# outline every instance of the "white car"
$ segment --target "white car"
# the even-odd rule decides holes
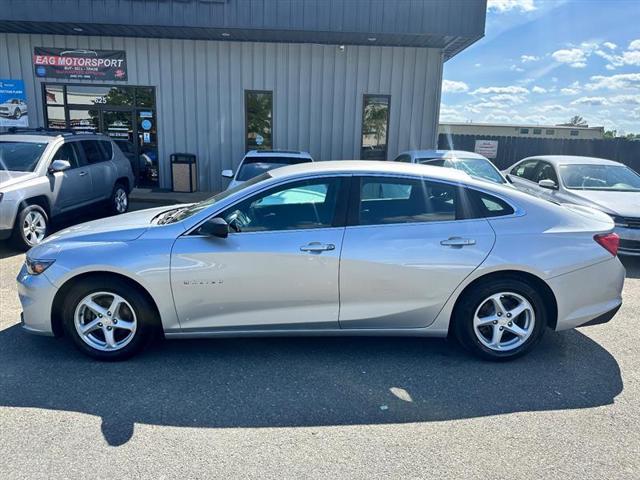
[[[557,203],[568,203],[592,207],[609,215],[615,223],[615,231],[620,237],[620,255],[640,256],[640,175],[630,168],[618,162],[598,158],[575,156],[537,156],[523,159],[504,171],[516,188]]]
[[[222,176],[231,180],[226,189],[230,189],[263,173],[273,169],[296,164],[314,162],[309,152],[284,150],[251,150],[245,154],[236,172],[229,169],[221,171]]]
[[[452,168],[463,171],[475,178],[482,180],[500,184],[507,184],[507,181],[498,168],[487,158],[479,154],[472,152],[457,150],[413,150],[400,153],[394,160],[395,162],[414,163],[443,167]]]
[[[300,164],[272,170],[198,204],[150,209],[71,227],[31,250],[17,281],[24,328],[35,334],[65,334],[86,354],[104,360],[123,359],[141,350],[156,333],[175,338],[230,336],[334,335],[457,336],[467,348],[486,359],[505,360],[522,355],[536,345],[546,329],[562,330],[609,321],[620,307],[625,271],[616,255],[617,241],[613,221],[602,212],[584,207],[558,205],[507,187],[478,180],[453,169],[377,161],[336,161]]]
[[[0,116],[8,117],[16,119],[20,119],[23,115],[27,114],[27,104],[23,100],[15,98],[11,98],[0,104]]]

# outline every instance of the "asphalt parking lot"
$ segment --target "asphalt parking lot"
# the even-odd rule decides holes
[[[318,478],[399,478],[640,478],[640,468],[640,258],[624,260],[627,271],[624,306],[610,324],[561,333],[547,332],[540,346],[526,358],[506,364],[485,363],[466,354],[455,343],[431,339],[373,338],[235,339],[159,342],[144,354],[125,363],[105,364],[86,359],[63,339],[35,337],[22,332],[18,324],[20,308],[13,281],[24,256],[0,246],[0,478]]]

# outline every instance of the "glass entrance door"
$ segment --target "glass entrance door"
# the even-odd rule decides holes
[[[159,182],[159,168],[157,128],[155,105],[155,87],[115,86],[101,85],[43,84],[43,101],[46,106],[45,111],[46,120],[48,128],[63,128],[79,132],[101,132],[111,137],[130,161],[136,178],[136,186],[157,187]]]

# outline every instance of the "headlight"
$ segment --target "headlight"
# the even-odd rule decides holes
[[[45,260],[31,259],[27,257],[25,261],[26,268],[29,274],[34,275],[38,275],[42,273],[53,264],[56,260]]]

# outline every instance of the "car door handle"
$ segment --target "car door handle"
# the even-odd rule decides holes
[[[335,244],[325,244],[318,242],[311,242],[310,244],[304,245],[300,247],[300,251],[307,252],[315,252],[330,251],[335,250]]]
[[[440,241],[440,244],[444,246],[459,247],[474,245],[476,244],[476,240],[459,237],[451,237],[448,239]]]
[[[86,171],[81,171],[80,173],[79,171],[79,176],[85,176],[89,173]]]

